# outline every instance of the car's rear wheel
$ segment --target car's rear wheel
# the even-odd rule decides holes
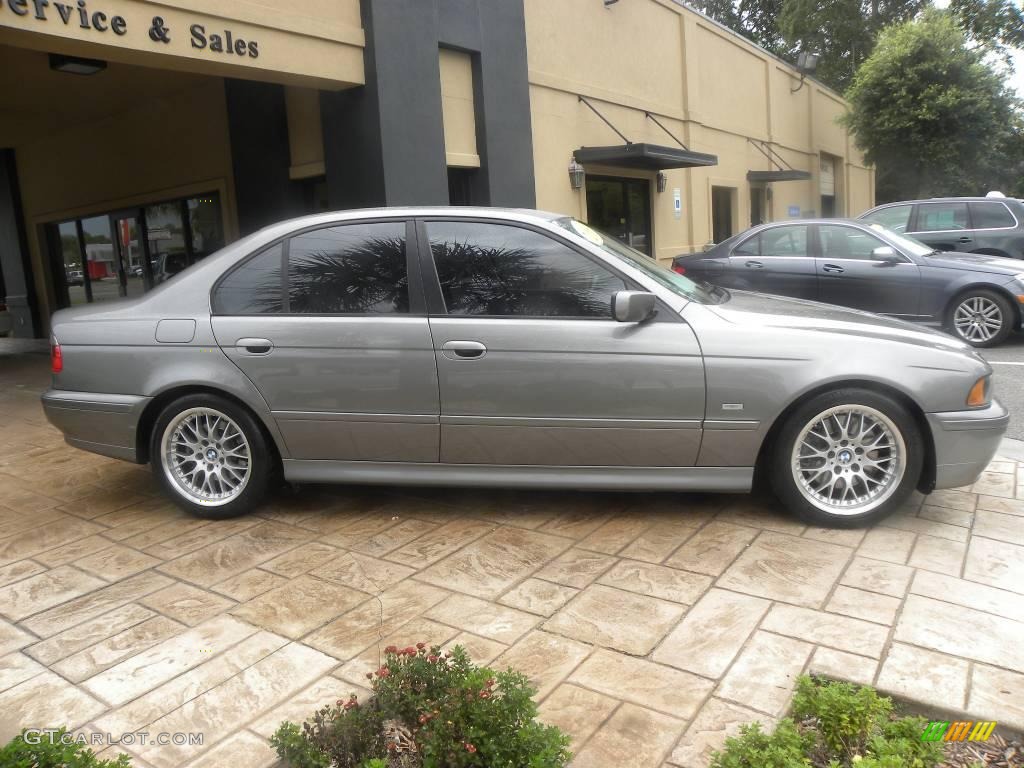
[[[948,323],[955,335],[975,347],[990,347],[1001,343],[1011,333],[1015,319],[1010,302],[999,293],[984,289],[976,289],[959,296],[951,307]]]
[[[272,458],[262,431],[252,415],[244,408],[225,398],[216,395],[194,394],[181,397],[166,406],[157,419],[151,439],[151,462],[154,472],[171,498],[186,510],[202,517],[221,519],[244,514],[258,505],[265,496],[272,467]]]
[[[881,393],[858,389],[843,389],[816,396],[800,406],[790,415],[780,431],[772,460],[772,483],[776,493],[787,506],[809,523],[833,527],[856,527],[881,519],[899,507],[916,486],[923,466],[924,445],[918,426],[906,408],[893,398]]]

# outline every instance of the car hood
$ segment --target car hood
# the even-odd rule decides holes
[[[922,257],[921,266],[966,270],[1011,276],[1024,272],[1024,261],[1017,259],[981,254],[958,252],[936,252],[928,256]]]
[[[731,290],[729,301],[707,307],[724,320],[734,324],[759,328],[780,328],[822,332],[840,335],[853,335],[907,343],[976,355],[970,346],[951,336],[917,325],[863,311],[810,301],[746,291]]]

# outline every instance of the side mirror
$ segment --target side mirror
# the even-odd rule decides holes
[[[901,262],[902,260],[892,247],[888,246],[882,246],[872,250],[872,259],[886,264],[896,264]]]
[[[614,319],[619,322],[639,323],[648,319],[654,313],[656,298],[654,294],[640,291],[619,291],[614,294],[612,300],[612,314]]]

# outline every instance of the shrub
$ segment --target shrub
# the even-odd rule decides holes
[[[385,664],[369,675],[374,695],[363,704],[354,696],[318,710],[301,728],[285,721],[271,739],[279,755],[296,768],[369,768],[403,766],[414,768],[468,768],[477,766],[527,768],[561,768],[569,761],[568,740],[558,729],[535,722],[537,711],[526,676],[514,671],[499,672],[474,666],[460,647],[442,654],[438,646],[429,649],[422,642],[415,647],[385,649]]]
[[[888,718],[893,709],[891,699],[879,696],[874,689],[840,682],[830,682],[818,685],[808,677],[802,677],[798,682],[792,705],[792,714],[798,720],[814,718],[816,728],[829,752],[837,758],[848,761],[856,755],[863,755],[867,741]]]
[[[778,723],[774,733],[768,734],[762,732],[760,722],[742,726],[738,737],[727,738],[723,751],[715,754],[712,763],[712,768],[806,768],[812,765],[805,754],[808,744],[808,739],[800,734],[792,720],[784,719]]]
[[[91,749],[83,744],[75,742],[64,727],[50,734],[43,734],[38,744],[29,743],[25,739],[25,730],[15,737],[0,750],[0,765],[4,768],[130,768],[131,764],[127,755],[121,754],[115,760],[98,759]]]

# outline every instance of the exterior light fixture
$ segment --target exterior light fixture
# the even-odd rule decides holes
[[[667,176],[663,171],[659,171],[657,175],[657,189],[658,193],[665,193],[667,186]]]
[[[800,74],[800,80],[798,84],[795,88],[791,88],[791,93],[795,93],[801,89],[807,75],[812,74],[816,71],[820,55],[804,51],[799,54],[797,59],[796,68]]]
[[[582,188],[585,180],[585,168],[572,157],[568,169],[569,177],[572,190],[578,190]]]
[[[51,70],[67,73],[86,76],[96,74],[106,69],[107,63],[101,60],[84,58],[51,53],[49,57],[49,66]]]
[[[618,2],[620,0],[604,0],[604,6],[607,8],[614,4]]]

